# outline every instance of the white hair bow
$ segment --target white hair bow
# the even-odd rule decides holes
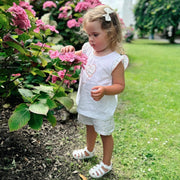
[[[109,14],[113,13],[113,11],[109,8],[104,8],[104,11],[107,13],[102,16],[104,16],[106,21],[111,21],[111,18]]]

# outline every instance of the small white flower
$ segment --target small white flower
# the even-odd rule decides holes
[[[149,168],[148,171],[151,171],[151,168]]]

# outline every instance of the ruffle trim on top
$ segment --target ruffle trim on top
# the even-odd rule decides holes
[[[124,70],[128,67],[129,61],[129,59],[127,55],[121,55],[121,58],[116,59],[113,64],[112,67],[112,71],[116,68],[118,64],[122,61],[122,62],[124,66]]]

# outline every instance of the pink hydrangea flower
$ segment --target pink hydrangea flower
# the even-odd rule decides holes
[[[74,64],[74,71],[75,73],[76,69],[80,69],[81,67],[85,68],[84,67],[87,62],[87,56],[85,54],[81,54],[80,56],[75,54],[74,52],[70,52],[62,54],[57,51],[54,51],[50,50],[49,53],[51,58],[57,58],[58,54],[59,55],[59,59],[63,62],[69,62],[73,66]],[[58,77],[57,75],[52,75],[52,83],[56,83],[57,79],[58,80],[62,81],[64,79],[63,83],[67,85],[68,87],[72,84],[76,83],[78,81],[74,80],[70,80],[72,81],[66,79],[65,75],[71,77],[72,75],[73,74],[69,74],[65,71],[67,70],[63,70],[56,73],[58,73]],[[46,81],[47,81],[51,78],[49,76]],[[78,64],[81,63],[81,65]],[[79,65],[76,65],[77,64]]]
[[[100,5],[102,3],[98,0],[85,0],[83,1],[88,2],[92,4],[96,4]]]
[[[3,37],[3,41],[13,41],[12,37],[11,39],[11,34],[9,33],[7,34]]]
[[[61,70],[63,71],[59,71],[58,74],[61,80],[64,78],[66,71],[67,70]]]
[[[58,6],[52,1],[46,1],[43,5],[43,9],[48,8],[46,7],[52,8],[52,7],[56,8]]]
[[[39,26],[43,26],[44,24],[41,19],[37,19],[39,20],[36,20],[36,24],[39,28]]]
[[[60,58],[62,62],[63,61],[71,62],[75,61],[76,56],[74,52],[67,52],[69,53],[61,54],[59,56],[59,60]]]
[[[60,13],[58,17],[59,19],[66,18],[70,18],[71,20],[72,16],[71,14],[68,14],[68,10],[71,10],[72,9],[71,6],[64,6],[62,7],[58,10],[62,13]],[[61,12],[61,11],[62,11],[63,12]]]
[[[81,64],[82,68],[85,68],[85,66],[87,63],[87,56],[86,55],[82,53],[82,54],[78,56],[77,57],[77,54],[75,58],[77,63],[81,63],[79,62],[83,63]]]
[[[59,53],[57,49],[56,51],[50,50],[49,53],[50,58],[53,59],[58,58],[60,53]]]
[[[59,11],[67,12],[67,11],[72,9],[71,6],[64,6],[60,8]]]
[[[15,26],[19,29],[20,29],[19,33],[17,30],[18,35],[19,34],[21,34],[24,32],[22,31],[21,30],[28,30],[31,26],[29,18],[28,20],[28,16],[27,14],[23,8],[17,5],[15,4],[17,3],[13,3],[13,6],[8,9],[8,12],[11,12],[13,17],[13,24],[11,24]]]
[[[82,24],[83,20],[83,18],[81,16],[78,20],[78,23]]]
[[[57,80],[62,80],[64,78],[66,71],[67,70],[63,70],[56,73],[58,73],[58,76],[52,75],[52,83],[56,83]]]
[[[74,19],[70,19],[72,20],[67,21],[67,25],[69,29],[70,28],[76,27],[77,23],[78,22]]]
[[[50,48],[50,46],[44,43],[39,42],[34,45],[36,45],[42,48],[40,49],[43,51],[45,51],[44,47]]]
[[[84,68],[84,66],[87,62],[87,56],[86,55],[82,53],[80,56],[75,54],[74,52],[67,52],[69,53],[59,54],[59,59],[61,59],[61,61],[64,61],[72,63],[78,63],[76,64],[81,63],[82,63],[82,67]]]
[[[22,75],[19,73],[15,74],[12,74],[12,76],[17,77]]]
[[[66,2],[65,6],[69,6],[74,4],[70,1],[69,1],[67,2]]]
[[[55,26],[47,25],[45,25],[45,30],[46,28],[51,30],[52,31],[56,33],[60,33],[58,32],[60,31],[56,30]]]
[[[56,83],[56,82],[58,79],[58,77],[54,75],[52,75],[52,83]]]
[[[58,33],[60,32],[56,30],[55,27],[56,26],[46,25],[41,21],[43,20],[36,20],[36,26],[37,26],[35,30],[34,28],[34,32],[39,33],[40,29],[45,31],[46,29],[50,29],[52,31],[56,33]]]
[[[73,84],[77,82],[76,80],[70,80],[72,81],[68,80],[64,80],[64,82],[68,87],[69,88],[71,84]]]
[[[27,2],[21,1],[20,0],[19,6],[20,6],[24,9],[26,9],[30,11],[34,16],[36,16],[36,12],[32,9],[34,7]]]
[[[68,18],[67,13],[61,13],[58,15],[58,19]]]
[[[78,12],[86,11],[91,5],[91,3],[89,2],[81,2],[77,3],[77,4],[75,8],[75,11]]]

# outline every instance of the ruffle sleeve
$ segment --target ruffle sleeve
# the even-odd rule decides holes
[[[118,64],[122,61],[122,62],[124,66],[124,70],[128,67],[129,61],[129,59],[127,55],[122,55],[118,58],[114,60],[116,61],[114,61],[112,67],[112,71],[116,68]]]

